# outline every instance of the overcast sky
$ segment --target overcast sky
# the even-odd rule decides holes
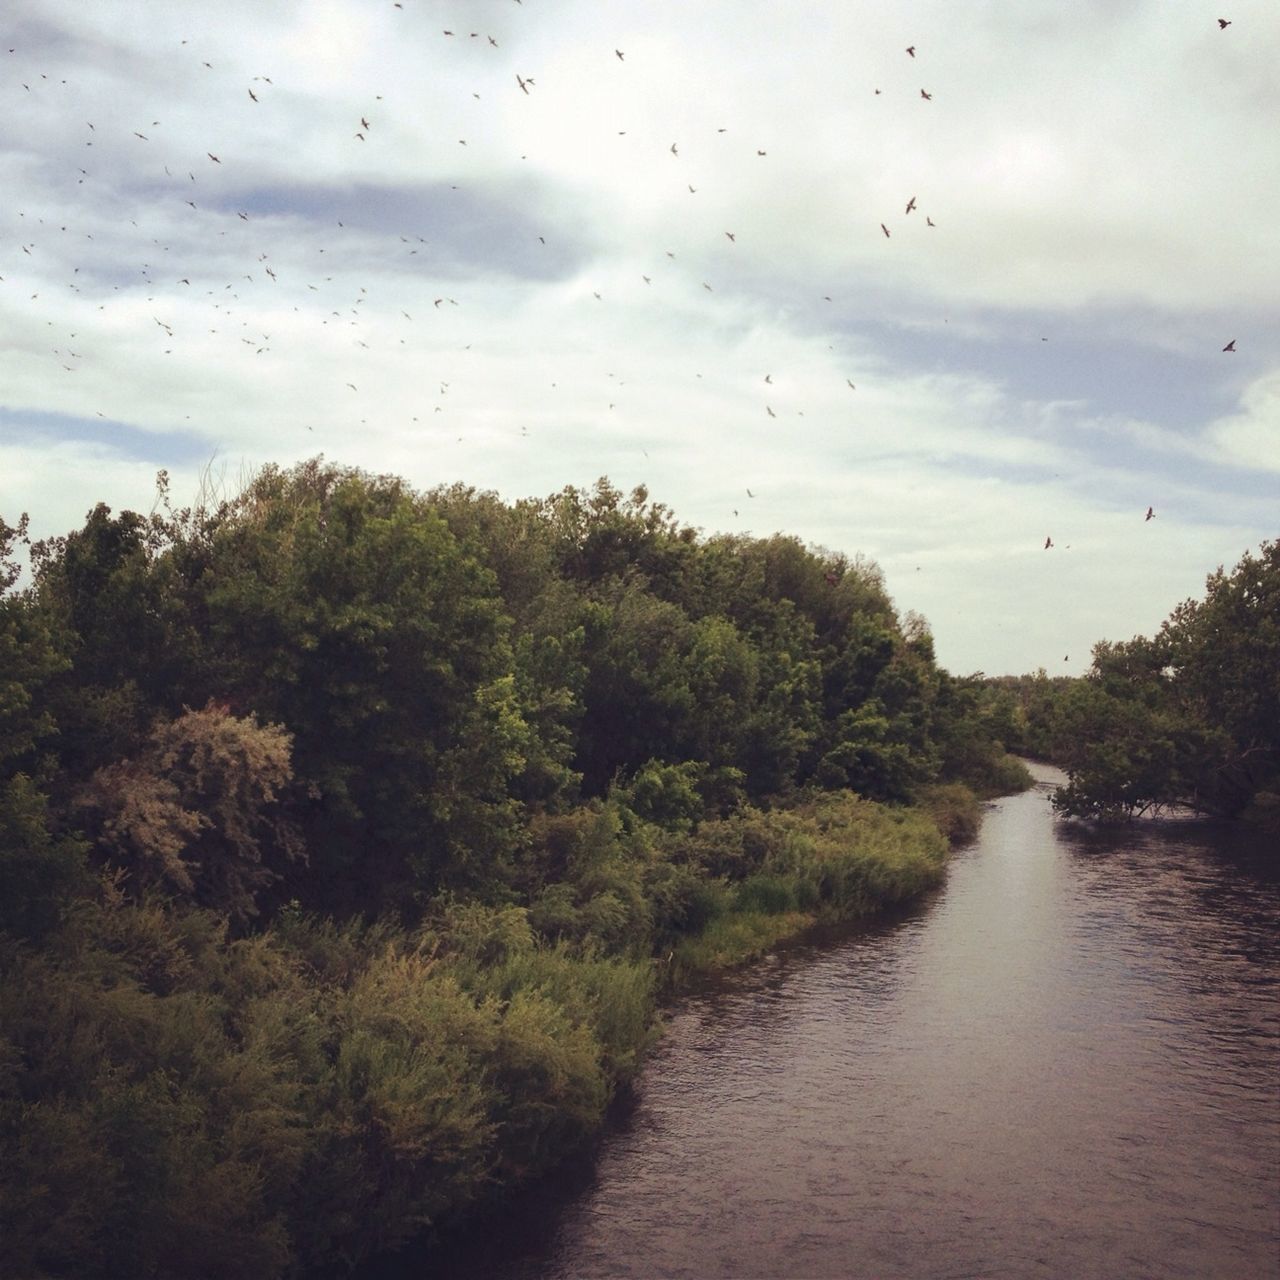
[[[95,501],[149,511],[158,467],[188,500],[209,463],[231,488],[256,465],[317,455],[429,486],[462,481],[513,500],[607,477],[627,491],[637,483],[704,532],[783,533],[880,563],[897,606],[928,618],[941,662],[953,671],[1080,673],[1094,641],[1153,633],[1173,606],[1280,529],[1280,15],[1275,1],[1037,0],[827,0],[217,0],[6,0],[0,31],[0,513],[46,534],[76,528]]]

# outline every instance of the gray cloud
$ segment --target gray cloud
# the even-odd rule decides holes
[[[157,465],[193,488],[209,455],[247,466],[319,452],[428,485],[460,478],[515,498],[609,475],[623,487],[644,481],[684,519],[707,530],[785,531],[882,561],[899,604],[931,618],[943,661],[961,670],[1085,664],[1090,641],[1152,627],[1215,566],[1276,531],[1280,260],[1271,250],[1280,176],[1276,137],[1280,20],[1263,0],[1239,0],[1231,27],[1143,0],[1084,12],[1052,3],[882,6],[754,3],[357,5],[353,0],[207,6],[15,0],[0,92],[0,179],[14,195],[0,211],[0,509],[30,508],[47,533],[97,501],[147,507]]]

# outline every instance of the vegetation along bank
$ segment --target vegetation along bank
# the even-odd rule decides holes
[[[607,483],[512,504],[462,486],[418,493],[401,481],[318,462],[262,472],[238,495],[175,511],[163,486],[152,516],[95,508],[78,531],[30,548],[31,579],[18,577],[22,524],[0,531],[0,1216],[6,1272],[26,1276],[272,1276],[348,1269],[547,1171],[591,1136],[653,1036],[655,1001],[686,973],[738,962],[818,920],[857,915],[915,894],[941,876],[948,842],[975,829],[978,797],[1026,786],[1026,772],[1003,752],[1004,693],[939,669],[924,621],[897,615],[875,564],[807,548],[791,537],[701,536],[639,490],[626,497]]]

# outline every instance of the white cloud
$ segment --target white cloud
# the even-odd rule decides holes
[[[1060,646],[1083,666],[1090,640],[1153,625],[1217,563],[1269,533],[1259,499],[1234,504],[1221,492],[1231,467],[1276,470],[1278,256],[1270,252],[1280,169],[1275,130],[1280,21],[1263,0],[1239,0],[1227,33],[1205,16],[1140,2],[1084,14],[1053,3],[897,6],[746,3],[377,6],[237,0],[212,8],[20,0],[0,104],[12,124],[0,176],[19,196],[0,216],[0,382],[8,410],[0,504],[74,525],[95,499],[142,506],[173,431],[235,462],[289,461],[317,452],[426,485],[460,479],[516,497],[610,476],[624,488],[643,480],[686,521],[711,529],[781,530],[882,560],[899,603],[930,616],[944,661],[960,669],[1033,667]],[[1149,386],[1150,413],[1073,385],[1068,356],[1036,340],[1049,316],[1116,356],[1116,382],[1140,391],[1151,351],[1203,372],[1205,403],[1249,377],[1239,412],[1198,431],[1162,415],[1165,388]],[[34,447],[19,411],[125,422],[154,435],[156,460],[134,463],[102,443]],[[1162,516],[1135,539],[1129,506],[1158,500]],[[1021,369],[1061,371],[1053,390],[1016,383]],[[1029,332],[1037,363],[1009,345]],[[1241,355],[1211,362],[1234,333]],[[1065,552],[1042,556],[1050,531]]]
[[[1214,446],[1241,465],[1280,473],[1280,369],[1254,381],[1242,392],[1240,413],[1216,421],[1211,427],[1210,436]]]

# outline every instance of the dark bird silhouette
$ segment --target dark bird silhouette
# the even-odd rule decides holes
[[[1154,518],[1154,512],[1153,507],[1149,506],[1144,517],[1144,521],[1148,521]]]
[[[212,162],[220,164],[221,162],[219,158],[211,153],[206,153]]]
[[[1231,25],[1231,21],[1219,18],[1217,19],[1220,29],[1224,30],[1227,26]]]
[[[615,53],[617,57],[620,61],[624,61],[624,55],[622,50],[615,49]]]
[[[759,157],[763,157],[767,155],[767,151],[757,149],[756,154]]]
[[[361,126],[364,130],[368,130],[370,127],[368,120],[362,116],[360,120]]]
[[[937,227],[930,217],[926,216],[926,220],[927,226],[932,227]]]
[[[529,82],[518,73],[517,72],[516,79],[520,88],[526,95],[529,93],[528,84]]]
[[[1235,344],[1236,340],[1232,339],[1222,350],[1225,352],[1235,352]]]
[[[754,498],[753,492],[748,488],[746,491],[748,498]]]
[[[916,208],[916,197],[912,196],[910,199],[905,209],[905,213],[908,214]]]
[[[847,385],[852,389],[856,389],[856,387],[850,379],[846,379]]]
[[[913,58],[915,57],[915,46],[910,46],[906,48],[907,54]]]
[[[1053,545],[1051,537],[1046,537],[1044,549],[1050,549]]]
[[[725,234],[730,240],[732,242],[736,242],[736,237],[734,233],[727,231],[726,230]]]
[[[771,374],[765,374],[764,381],[769,384],[772,384]]]
[[[882,222],[880,225],[883,232],[886,238],[891,238],[889,229]]]
[[[251,88],[248,89],[248,94],[252,101],[258,102],[258,99]]]
[[[671,154],[678,156],[677,144],[673,142],[670,148]]]
[[[923,89],[922,88],[920,92],[922,99],[927,100],[932,100],[932,94]]]
[[[777,416],[770,406],[766,405],[766,409],[768,414],[771,418],[775,418]]]

